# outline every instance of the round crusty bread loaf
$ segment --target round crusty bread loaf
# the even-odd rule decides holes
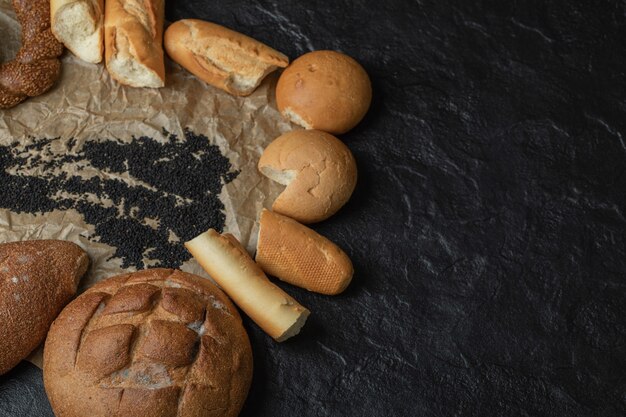
[[[78,246],[70,242],[51,240],[0,243],[0,376],[8,371],[29,355],[44,339],[51,323],[76,292],[78,282],[87,270],[89,263],[88,255]]]
[[[276,87],[276,97],[278,110],[290,121],[308,129],[316,129],[336,134],[345,133],[358,124],[366,114],[371,102],[372,96],[371,82],[365,70],[356,60],[344,54],[333,51],[314,51],[297,58],[281,75]]]
[[[44,385],[56,417],[103,417],[107,416],[146,417],[237,416],[247,395],[252,375],[252,357],[250,344],[238,313],[225,294],[207,279],[176,270],[162,269],[150,269],[118,276],[100,282],[81,295],[66,307],[52,325],[46,341],[44,353]]]
[[[300,130],[289,132],[278,137],[266,148],[259,161],[258,166],[260,172],[269,178],[286,186],[285,190],[275,200],[272,207],[273,211],[290,217],[302,223],[312,223],[324,220],[338,211],[349,199],[356,185],[357,177],[357,168],[353,155],[345,144],[335,137],[325,132],[314,130]]]

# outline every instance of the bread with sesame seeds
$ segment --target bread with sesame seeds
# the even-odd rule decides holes
[[[22,30],[22,46],[13,60],[0,65],[0,109],[11,108],[28,98],[43,94],[52,87],[60,75],[61,63],[58,57],[63,53],[63,45],[55,39],[50,29],[50,4],[48,0],[13,0],[12,3]]]
[[[69,302],[76,292],[79,279],[86,273],[89,263],[89,257],[81,248],[70,242],[51,240],[15,242],[0,244],[0,375],[4,374],[25,358],[43,341],[52,322],[64,306]]]

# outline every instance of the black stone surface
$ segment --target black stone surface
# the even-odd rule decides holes
[[[338,49],[358,59],[371,74],[376,96],[367,120],[342,138],[354,152],[360,168],[358,191],[341,213],[315,228],[340,244],[352,256],[356,270],[355,280],[343,296],[327,297],[284,286],[314,313],[301,335],[283,344],[276,344],[246,320],[255,355],[255,376],[243,416],[626,416],[626,22],[626,2],[451,1],[337,1],[331,2],[209,1],[168,2],[167,19],[198,17],[224,24],[266,42],[294,58],[311,49]],[[51,416],[41,393],[41,375],[20,367],[0,383],[0,415]],[[16,391],[13,378],[31,382]],[[16,402],[40,411],[21,412]]]

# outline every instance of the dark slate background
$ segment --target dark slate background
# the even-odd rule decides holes
[[[338,49],[358,59],[372,76],[375,95],[371,111],[361,126],[341,137],[354,152],[360,171],[357,193],[339,214],[315,228],[343,246],[355,262],[356,274],[353,283],[341,297],[327,297],[282,285],[314,313],[301,335],[281,345],[274,343],[251,322],[246,320],[255,355],[255,377],[242,416],[625,416],[626,407],[626,1],[539,2],[535,1],[306,1],[172,1],[167,2],[167,20],[194,17],[215,21],[257,38],[288,54],[292,59],[312,49]],[[0,381],[0,416],[52,416],[43,393],[40,371],[25,363]]]

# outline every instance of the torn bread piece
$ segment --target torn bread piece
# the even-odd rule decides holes
[[[134,87],[147,87],[156,88],[163,87],[165,80],[164,57],[162,44],[164,17],[164,0],[107,0],[105,4],[105,56],[107,69],[111,76],[120,83]]]
[[[285,215],[305,224],[322,221],[336,213],[349,199],[356,185],[357,177],[357,169],[355,159],[346,145],[335,137],[325,132],[314,130],[299,130],[286,133],[276,139],[266,148],[259,161],[258,168],[262,174],[286,187],[274,202],[272,208],[274,212]]]
[[[263,209],[260,218],[260,228],[255,259],[259,266],[267,273],[293,285],[301,287],[311,291],[329,295],[335,295],[343,292],[352,280],[354,269],[351,261],[344,251],[331,241],[305,226],[288,217]]]
[[[51,18],[51,30],[55,37],[76,56],[80,59],[90,63],[101,63],[104,50],[103,38],[104,34],[103,24],[104,18],[104,0],[51,0],[50,4]]]
[[[231,235],[222,235],[210,228],[208,231],[185,243],[186,247],[203,268],[233,300],[248,316],[276,341],[281,342],[299,333],[310,313],[308,310],[270,281],[261,269],[252,259],[236,239]]]
[[[277,69],[286,67],[289,63],[288,57],[258,41],[247,36],[216,24],[196,19],[184,19],[174,23],[166,29],[164,44],[168,55],[176,62],[207,83],[224,90],[233,95],[244,96],[250,95],[267,75]]]

